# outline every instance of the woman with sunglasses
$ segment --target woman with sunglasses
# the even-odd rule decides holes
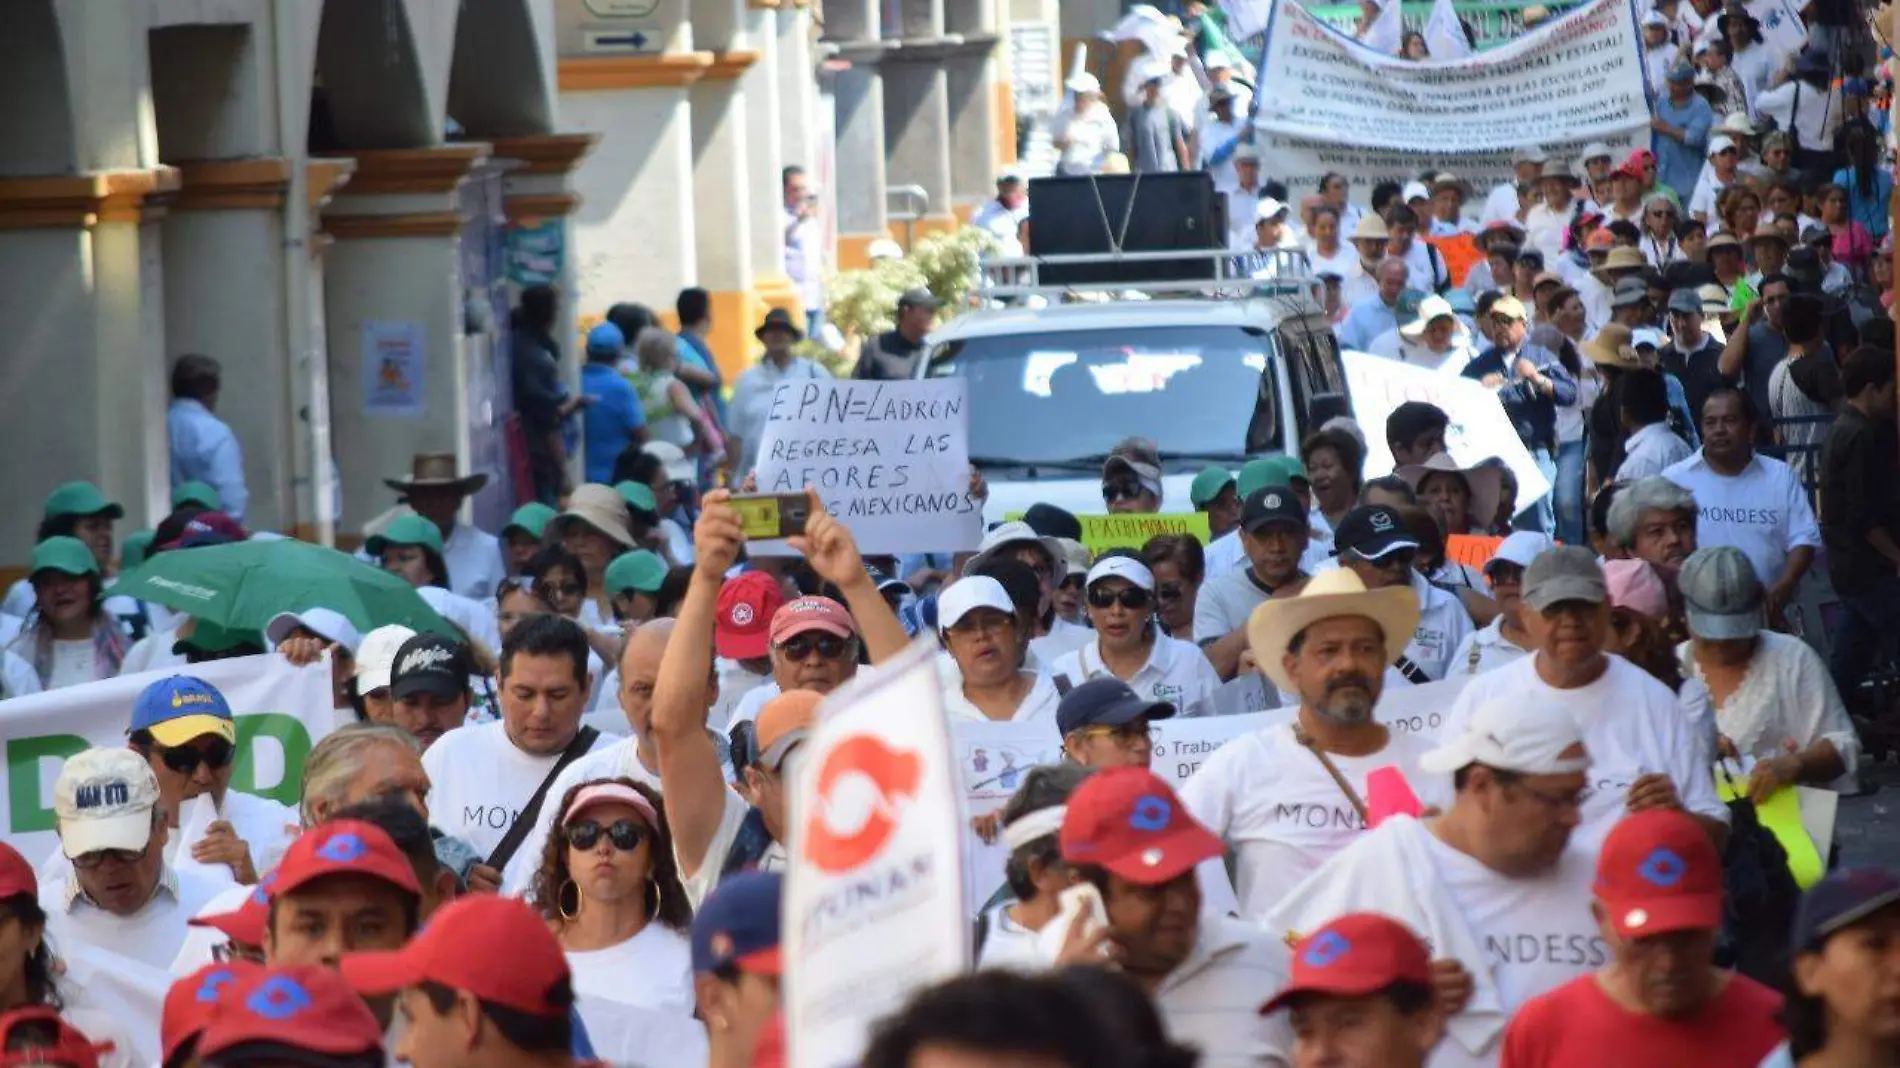
[[[690,951],[685,933],[691,923],[691,908],[679,877],[662,799],[656,790],[625,777],[580,783],[561,797],[559,832],[549,836],[530,894],[563,946],[583,1008],[592,999],[689,1015],[693,1006]]]
[[[1659,269],[1684,258],[1676,233],[1680,210],[1672,198],[1662,193],[1651,193],[1644,201],[1639,245],[1650,265]]]
[[[259,796],[230,789],[235,757],[235,725],[226,699],[211,683],[180,674],[146,686],[134,703],[128,744],[147,761],[157,780],[162,808],[176,834],[193,799],[208,795],[217,815],[202,838],[190,845],[192,857],[200,863],[227,866],[236,882],[253,885],[260,873],[271,869],[301,828],[296,810]]]
[[[1090,570],[1085,581],[1085,606],[1096,634],[1095,640],[1055,660],[1050,673],[1078,685],[1091,679],[1109,676],[1125,681],[1142,699],[1168,702],[1185,709],[1211,695],[1222,684],[1209,659],[1194,643],[1162,634],[1156,618],[1155,579],[1149,568],[1130,550],[1114,550],[1101,557]]]

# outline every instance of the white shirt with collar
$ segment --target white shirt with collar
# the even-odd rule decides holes
[[[1691,451],[1687,443],[1669,429],[1667,421],[1647,425],[1632,434],[1627,438],[1625,459],[1614,476],[1617,481],[1629,481],[1663,474],[1665,470],[1690,457]]]
[[[1757,453],[1737,476],[1722,475],[1709,466],[1701,449],[1663,471],[1662,475],[1693,494],[1697,508],[1697,544],[1701,546],[1734,546],[1748,557],[1763,584],[1775,583],[1793,550],[1804,545],[1818,549],[1821,542],[1817,520],[1800,480],[1786,462]]]
[[[1157,633],[1147,662],[1126,681],[1136,694],[1146,700],[1168,702],[1181,711],[1210,696],[1222,683],[1204,652],[1194,643]],[[1065,677],[1074,685],[1112,674],[1102,660],[1098,640],[1060,658],[1050,668],[1051,675]]]
[[[70,867],[66,874],[42,882],[38,900],[47,918],[47,933],[55,947],[76,944],[95,946],[161,970],[168,969],[184,941],[188,922],[209,900],[230,884],[190,872],[178,872],[167,865],[162,871],[152,898],[130,917],[113,914],[91,902]]]
[[[1008,721],[1015,722],[1046,721],[1053,732],[1056,728],[1056,713],[1060,695],[1050,674],[1022,670],[1019,674],[1033,678],[1033,684]],[[986,714],[965,696],[962,683],[945,686],[942,696],[946,714],[950,719],[980,722],[994,722]]]
[[[1411,587],[1420,600],[1421,615],[1412,639],[1402,654],[1434,681],[1444,679],[1451,670],[1454,652],[1474,628],[1469,614],[1458,597],[1431,583],[1414,569],[1410,572]]]
[[[1052,621],[1049,633],[1032,639],[1029,644],[1029,652],[1040,664],[1052,664],[1066,654],[1072,652],[1093,641],[1096,634],[1091,628],[1072,623],[1058,617]]]
[[[1475,675],[1500,668],[1528,655],[1530,651],[1517,645],[1504,636],[1501,629],[1503,619],[1501,615],[1483,628],[1468,635],[1459,645],[1451,658],[1449,670],[1450,676]]]
[[[1288,952],[1282,940],[1273,932],[1229,916],[1202,914],[1195,944],[1186,960],[1161,980],[1153,997],[1171,1040],[1200,1047],[1202,1068],[1284,1068],[1291,1063],[1292,1036],[1286,1013],[1260,1014],[1259,1005],[1288,982]]]
[[[455,594],[478,601],[492,601],[499,584],[507,575],[498,538],[458,520],[445,543],[443,556]]]

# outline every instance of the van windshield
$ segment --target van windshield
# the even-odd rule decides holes
[[[1122,439],[1138,435],[1156,440],[1165,455],[1183,461],[1244,460],[1245,438],[1273,343],[1268,336],[1239,326],[1168,326],[1098,329],[968,338],[946,343],[929,354],[926,377],[962,376],[969,380],[970,455],[985,466],[1037,463],[1094,465]]]

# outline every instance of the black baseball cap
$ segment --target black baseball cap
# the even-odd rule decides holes
[[[434,633],[419,633],[406,640],[398,649],[391,669],[390,696],[395,701],[411,694],[426,693],[445,698],[460,697],[469,691],[469,677],[476,673],[472,655],[466,643]]]
[[[1255,490],[1242,504],[1241,529],[1252,534],[1270,526],[1279,525],[1305,529],[1310,525],[1308,514],[1296,495],[1287,486],[1275,485]]]
[[[1072,689],[1060,699],[1057,712],[1059,732],[1065,736],[1075,730],[1088,726],[1122,726],[1143,717],[1153,720],[1171,718],[1176,710],[1173,704],[1163,701],[1150,701],[1139,696],[1127,683],[1110,675],[1087,681]]]
[[[1880,868],[1836,869],[1806,891],[1797,907],[1790,948],[1796,952],[1817,951],[1829,936],[1900,902],[1900,878]]]
[[[1071,513],[1054,505],[1040,502],[1031,505],[1022,515],[1022,520],[1040,537],[1064,538],[1076,541],[1082,540],[1082,528],[1078,519]]]
[[[1336,555],[1351,552],[1364,559],[1377,560],[1395,551],[1419,549],[1419,545],[1402,520],[1392,509],[1381,506],[1360,506],[1347,513],[1340,523],[1335,534]]]

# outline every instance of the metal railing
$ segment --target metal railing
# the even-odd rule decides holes
[[[1039,255],[1016,257],[982,257],[979,261],[981,276],[973,297],[979,301],[1011,301],[1034,296],[1053,301],[1073,301],[1153,298],[1158,296],[1220,299],[1304,293],[1319,297],[1319,284],[1304,253],[1294,248],[1238,253],[1226,249],[1180,250]],[[1062,280],[1060,275],[1089,272],[1127,274],[1131,277],[1080,281]],[[1146,278],[1126,268],[1165,265],[1176,270]],[[1189,277],[1168,277],[1169,272]]]

